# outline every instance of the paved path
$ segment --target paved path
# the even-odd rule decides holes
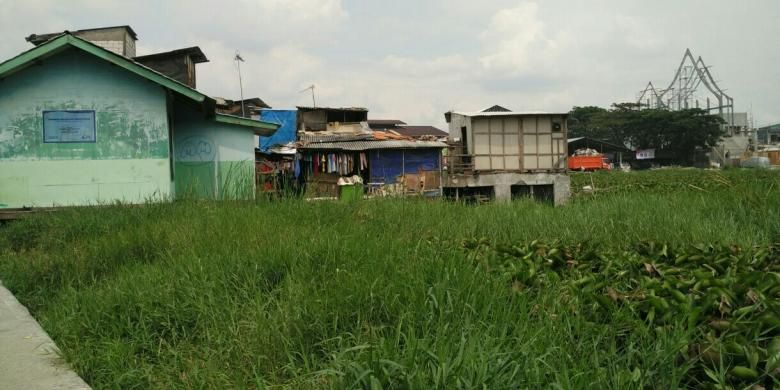
[[[60,362],[56,353],[57,349],[55,344],[28,311],[0,282],[0,390],[35,390],[39,389],[52,390],[91,389],[78,375]]]

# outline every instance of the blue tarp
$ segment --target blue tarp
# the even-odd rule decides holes
[[[441,149],[386,149],[384,150],[371,150],[368,157],[369,159],[371,182],[396,183],[397,177],[404,173],[417,173],[420,171],[438,171]]]
[[[279,128],[271,137],[260,137],[259,147],[262,152],[266,152],[271,147],[275,145],[282,145],[296,140],[297,116],[297,110],[262,109],[260,115],[260,119],[264,121],[280,124]]]

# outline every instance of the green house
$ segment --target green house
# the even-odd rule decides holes
[[[279,125],[216,113],[214,100],[200,92],[129,59],[72,35],[65,33],[0,64],[0,208],[43,207],[98,204],[119,201],[131,203],[186,197],[221,199],[232,198],[250,198],[254,196],[254,159],[255,135],[271,136]]]

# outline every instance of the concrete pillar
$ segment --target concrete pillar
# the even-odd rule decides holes
[[[554,202],[555,206],[563,205],[569,201],[570,195],[570,177],[567,175],[557,175],[553,183],[554,198]]]
[[[507,184],[495,184],[493,188],[494,188],[494,192],[495,200],[499,202],[507,202],[511,201],[511,185]]]

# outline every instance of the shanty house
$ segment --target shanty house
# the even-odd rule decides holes
[[[447,112],[444,117],[449,124],[449,141],[452,146],[448,156],[447,173],[444,183],[445,194],[458,198],[475,196],[503,200],[509,200],[515,197],[530,196],[560,204],[567,200],[569,192],[569,179],[567,175],[567,113],[525,112],[508,111],[497,105],[487,110],[476,112]]]
[[[254,135],[271,135],[278,126],[274,124],[216,113],[214,100],[191,87],[138,63],[127,56],[104,48],[68,32],[38,43],[36,47],[0,64],[0,208],[10,208],[85,205],[118,200],[133,203],[191,195],[208,198],[249,197],[254,195]]]

